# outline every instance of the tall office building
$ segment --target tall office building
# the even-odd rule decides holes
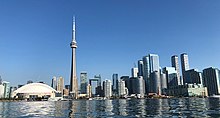
[[[55,75],[52,79],[51,87],[55,89],[56,91],[57,89],[57,81]]]
[[[147,95],[149,92],[149,85],[150,71],[149,57],[150,56],[144,56],[143,59],[143,78],[145,82],[145,91]]]
[[[113,84],[112,88],[113,92],[113,96],[114,94],[116,96],[118,93],[118,74],[113,74],[112,76]]]
[[[57,91],[61,93],[63,93],[64,85],[64,78],[63,77],[59,77],[57,80]]]
[[[143,76],[143,66],[144,68],[143,60],[139,60],[138,63],[138,76]]]
[[[167,67],[163,68],[163,73],[167,74],[166,75],[167,83],[167,88],[169,89],[170,88],[178,85],[177,75],[177,71],[176,71],[175,67]]]
[[[184,54],[181,54],[181,60],[182,74],[183,80],[183,84],[185,84],[184,81],[186,79],[185,76],[185,71],[189,70],[189,64],[188,55],[186,53],[182,53]]]
[[[199,73],[197,69],[191,69],[186,71],[185,72],[185,76],[184,83],[187,84],[185,83],[190,84],[202,84],[203,86],[203,79],[202,74],[200,71]]]
[[[95,74],[94,79],[97,80],[97,88],[96,86],[95,91],[96,95],[101,96],[103,96],[103,92],[101,84],[101,75],[99,74],[100,75],[96,75]]]
[[[127,94],[126,93],[125,81],[121,80],[118,80],[118,95],[119,97],[123,97]]]
[[[179,67],[178,56],[177,55],[173,55],[171,58],[171,63],[172,67],[174,67],[177,73],[177,77],[178,85],[182,85],[183,83],[182,79],[180,77],[180,72]]]
[[[9,98],[10,96],[10,85],[9,84],[11,83],[4,81],[3,80],[4,92],[4,98]]]
[[[219,69],[211,67],[209,68],[207,68],[203,70],[204,84],[205,87],[207,87],[208,93],[209,96],[216,95],[220,95],[220,73]]]
[[[112,94],[112,88],[111,81],[110,80],[106,80],[103,82],[104,90],[104,97],[109,98],[111,98]]]
[[[155,72],[153,71],[158,71],[159,72],[160,71],[159,60],[159,56],[155,54],[149,54],[149,59],[150,69],[150,73]]]
[[[138,68],[135,67],[131,69],[131,73],[132,77],[138,77]]]
[[[87,92],[87,72],[81,72],[80,75],[80,90],[81,94],[86,94]]]
[[[166,74],[162,73],[160,73],[161,85],[161,94],[164,95],[168,95],[166,94],[167,86],[167,81]]]
[[[72,43],[71,41],[70,46],[72,50],[72,56],[71,69],[70,84],[70,94],[73,99],[77,99],[78,97],[78,84],[76,72],[76,51],[77,45],[75,37],[75,17],[73,17],[72,33]]]

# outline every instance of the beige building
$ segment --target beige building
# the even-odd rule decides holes
[[[63,77],[59,77],[57,80],[57,91],[63,94],[64,84],[64,78]]]
[[[204,97],[208,96],[207,87],[203,87],[201,84],[187,84],[185,85],[180,85],[172,87],[167,91],[167,94],[170,96],[177,96],[192,97],[196,96],[199,97]]]

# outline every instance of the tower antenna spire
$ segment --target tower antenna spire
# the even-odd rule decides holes
[[[75,35],[75,16],[73,16],[72,21],[72,42],[76,42]]]

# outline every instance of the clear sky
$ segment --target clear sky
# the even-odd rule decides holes
[[[72,16],[76,15],[76,39],[78,44],[77,53],[77,71],[78,79],[80,71],[87,71],[90,79],[96,74],[101,74],[103,79],[111,79],[113,73],[117,73],[121,76],[130,74],[131,69],[138,60],[150,53],[157,53],[160,57],[160,67],[170,66],[170,57],[175,54],[179,55],[184,52],[188,53],[190,68],[198,68],[200,72],[205,68],[211,66],[220,68],[220,0],[124,0],[12,0],[0,0],[0,74],[3,80],[9,81],[12,85],[23,84],[28,80],[39,81],[43,81],[50,84],[53,76],[64,76],[66,84],[69,84],[70,72],[71,50],[70,46],[72,26]]]

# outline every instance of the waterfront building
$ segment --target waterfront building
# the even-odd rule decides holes
[[[161,85],[161,93],[162,95],[166,95],[167,85],[167,81],[166,74],[162,73],[160,73]]]
[[[179,65],[178,56],[177,55],[173,55],[171,58],[171,63],[172,67],[174,67],[177,73],[177,77],[178,85],[182,85],[183,83],[183,82],[180,76],[180,72]]]
[[[57,91],[63,94],[64,84],[64,78],[63,77],[59,77],[59,79],[57,81]]]
[[[135,85],[138,85],[134,88],[136,88],[136,92],[135,92],[138,96],[139,98],[143,98],[145,94],[145,82],[142,76],[139,76],[136,81],[138,82],[136,82],[137,84]]]
[[[57,91],[51,87],[45,84],[41,83],[29,83],[31,84],[27,84],[21,87],[14,91],[12,97],[13,95],[13,98],[17,97],[15,98],[30,99],[41,98],[45,98],[52,97],[52,98],[56,97],[56,95]]]
[[[13,92],[18,89],[16,88],[18,87],[10,87],[10,93],[9,98],[13,98]],[[29,84],[30,84],[30,83],[29,82]]]
[[[128,90],[129,92],[131,87],[130,85],[130,81],[129,76],[121,76],[120,79],[124,81],[125,81],[125,86]]]
[[[104,97],[107,98],[111,98],[112,94],[112,85],[110,80],[105,80],[103,84],[104,88]]]
[[[87,97],[90,98],[92,97],[92,88],[90,84],[88,84],[87,87]]]
[[[97,80],[97,87],[95,89],[96,96],[103,96],[103,91],[101,81],[101,75],[99,74],[100,75],[95,75],[94,78],[95,79]]]
[[[126,93],[125,81],[121,80],[118,80],[118,95],[119,97],[123,97],[127,94]]]
[[[55,75],[52,79],[51,87],[55,89],[56,91],[57,89],[57,81]]]
[[[78,84],[76,72],[76,51],[77,45],[75,37],[75,17],[73,17],[72,32],[72,43],[71,41],[70,46],[72,50],[72,54],[71,69],[70,84],[70,94],[73,99],[77,99],[78,97]]]
[[[166,67],[164,68],[163,69],[163,73],[167,74],[166,75],[167,83],[167,88],[169,89],[171,87],[179,85],[178,82],[177,76],[177,72],[175,68],[173,67]]]
[[[5,89],[4,91],[5,87],[2,85],[4,84],[0,84],[0,98],[4,98],[4,93]]]
[[[203,87],[203,85],[199,84],[185,84],[183,85],[179,85],[171,87],[168,89],[167,93],[169,96],[186,97],[204,97],[208,96],[207,87]]]
[[[185,76],[184,83],[192,84],[196,83],[197,84],[202,84],[203,86],[203,79],[202,74],[200,71],[199,73],[197,69],[191,69],[186,71],[185,72]]]
[[[203,70],[204,84],[205,87],[207,87],[208,93],[209,96],[216,95],[220,95],[220,73],[219,69],[211,67],[209,68],[207,68]]]
[[[186,53],[182,53],[184,54],[181,54],[181,62],[182,72],[183,84],[185,84],[185,82],[184,82],[186,78],[185,77],[185,71],[189,70],[189,64],[188,55]]]
[[[113,92],[113,96],[117,96],[118,94],[118,74],[113,74],[112,76],[113,84],[112,88]]]
[[[145,91],[147,95],[149,92],[149,85],[150,71],[149,57],[150,56],[145,56],[141,59],[143,59],[143,78],[145,81]]]
[[[134,77],[138,77],[138,68],[135,67],[131,69],[131,76]]]
[[[4,91],[4,98],[10,98],[10,83],[6,81],[3,81]]]
[[[159,60],[159,56],[156,54],[149,54],[149,59],[150,69],[150,73],[153,73],[155,71],[159,72],[160,71]]]
[[[154,71],[150,74],[149,85],[149,93],[147,94],[152,93],[156,93],[157,95],[161,95],[161,85],[160,76],[160,72],[158,71]]]
[[[143,60],[138,60],[138,76],[143,76],[143,69],[144,65],[143,64]]]
[[[81,72],[80,75],[80,93],[82,94],[86,94],[87,92],[87,72]]]

